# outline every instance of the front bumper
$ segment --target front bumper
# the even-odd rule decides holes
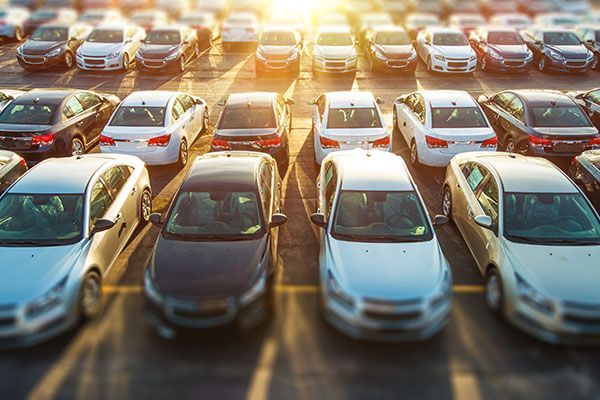
[[[432,70],[436,72],[446,73],[451,74],[460,74],[471,73],[475,71],[477,66],[477,60],[467,59],[447,59],[444,61],[439,60],[434,57],[432,60]]]
[[[315,71],[325,73],[341,74],[346,73],[351,73],[356,71],[357,67],[357,58],[332,59],[326,58],[322,59],[316,58],[313,61],[313,66]]]
[[[286,59],[282,60],[276,59],[271,59],[267,58],[264,60],[256,56],[255,57],[255,67],[257,71],[295,71],[299,70],[300,66],[300,58],[299,56],[294,59]]]
[[[510,59],[506,58],[502,59],[497,59],[492,57],[486,56],[487,63],[487,67],[492,70],[496,71],[507,72],[525,72],[530,70],[533,60],[533,58],[527,59],[522,58],[520,59]]]
[[[147,72],[151,72],[156,71],[156,72],[168,70],[178,70],[180,67],[180,56],[173,60],[155,59],[149,59],[136,57],[135,63],[136,67],[139,71]]]
[[[558,72],[570,72],[575,73],[586,72],[590,70],[593,60],[582,59],[572,60],[557,60],[551,57],[546,57],[547,63],[547,69]]]
[[[122,54],[117,57],[110,59],[103,57],[95,57],[76,55],[76,61],[77,67],[83,70],[99,70],[110,71],[121,70],[123,66],[123,56]]]
[[[417,64],[417,57],[412,59],[402,58],[388,58],[384,60],[375,57],[373,61],[373,69],[379,70],[398,71],[408,71],[412,72],[416,70]]]
[[[28,55],[26,54],[22,55],[17,53],[17,60],[20,66],[25,69],[30,70],[42,70],[54,68],[58,68],[65,67],[64,60],[64,52],[62,52],[55,56],[51,57],[47,57],[43,55]]]

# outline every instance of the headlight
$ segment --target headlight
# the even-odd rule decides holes
[[[386,60],[386,58],[382,53],[377,50],[376,50],[374,54],[375,54],[376,58],[380,59],[381,60]]]
[[[162,305],[164,300],[163,296],[159,292],[154,285],[151,275],[151,270],[152,269],[148,268],[145,275],[144,284],[144,291],[148,299],[154,303],[158,305]]]
[[[552,314],[554,311],[554,303],[549,299],[544,296],[537,291],[530,285],[521,277],[517,274],[515,274],[517,283],[517,292],[520,300],[539,311],[546,314]]]
[[[590,61],[594,59],[594,54],[592,52],[588,52],[587,56],[587,60]]]
[[[34,317],[39,315],[61,304],[64,300],[64,292],[67,280],[67,277],[65,277],[57,284],[42,296],[36,299],[27,305],[26,313],[28,317]]]
[[[335,279],[330,271],[328,271],[327,287],[327,291],[329,295],[342,304],[349,308],[352,308],[354,304],[352,297],[345,293],[339,284]]]
[[[548,53],[550,56],[552,58],[556,60],[565,60],[565,58],[561,55],[551,50],[549,50]]]
[[[444,56],[440,55],[436,55],[434,56],[435,58],[436,59],[440,61],[444,61],[447,59]]]
[[[439,288],[437,293],[433,296],[430,302],[430,308],[434,309],[442,305],[445,301],[451,297],[452,289],[452,282],[450,272],[445,270],[442,282]]]
[[[63,51],[62,47],[57,49],[53,50],[45,54],[46,57],[54,57],[60,55]]]
[[[415,59],[417,57],[417,53],[415,49],[412,49],[410,54],[409,55],[408,59],[411,60]]]
[[[20,47],[17,47],[16,51],[19,55],[23,55],[23,46],[18,46]]]
[[[295,49],[289,57],[288,57],[287,61],[291,61],[297,59],[299,55],[299,52],[296,50]]]
[[[527,60],[529,60],[533,58],[533,52],[532,54],[531,50],[527,49],[526,55],[525,58]]]
[[[177,51],[170,54],[166,57],[165,58],[166,61],[171,61],[176,59],[180,55],[179,51]]]
[[[265,292],[266,284],[266,272],[267,271],[263,270],[255,284],[249,290],[242,294],[239,298],[239,303],[244,306],[251,303],[257,299]]]
[[[111,59],[119,57],[121,53],[120,51],[114,51],[116,52],[109,53],[107,56],[108,59]]]
[[[489,49],[487,54],[492,58],[499,60],[501,60],[504,58],[494,50],[490,49]]]

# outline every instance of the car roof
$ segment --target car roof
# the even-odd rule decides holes
[[[226,103],[226,107],[250,107],[254,106],[265,107],[272,106],[274,100],[277,94],[273,92],[249,92],[245,93],[233,93],[228,96]]]
[[[333,153],[336,161],[341,179],[341,188],[345,190],[387,190],[410,191],[415,189],[412,183],[406,164],[402,158],[392,153],[377,151],[369,151],[359,149],[355,150],[341,151]]]
[[[338,91],[336,92],[329,92],[325,94],[327,98],[330,107],[339,108],[373,108],[375,101],[373,94],[368,91]]]
[[[166,106],[172,97],[181,94],[180,92],[164,91],[136,91],[127,96],[122,102],[121,105],[126,106],[142,106],[144,105],[150,107],[162,107]]]
[[[548,105],[552,102],[555,102],[555,105],[560,106],[570,106],[574,104],[574,101],[568,95],[558,91],[548,90],[512,90],[508,92],[512,92],[518,95],[531,105]]]
[[[537,30],[542,33],[573,33],[572,29],[563,28],[551,27],[538,27],[530,30]]]
[[[34,89],[27,92],[16,98],[13,102],[16,104],[34,104],[38,99],[37,104],[43,104],[47,105],[52,104],[61,104],[65,98],[80,91],[76,89]]]
[[[48,28],[60,28],[67,29],[73,26],[86,26],[80,23],[75,24],[73,23],[64,23],[59,21],[57,22],[52,22],[44,24],[43,24],[39,27]]]
[[[424,90],[416,93],[421,94],[426,102],[427,101],[432,108],[446,107],[472,107],[478,105],[470,94],[465,91],[455,90]]]

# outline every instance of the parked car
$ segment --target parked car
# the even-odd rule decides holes
[[[398,22],[405,18],[405,16],[410,14],[414,9],[416,5],[416,0],[381,0],[379,3],[382,11],[387,13],[393,18],[395,22]]]
[[[0,196],[19,178],[28,170],[26,160],[14,152],[4,150],[0,150]]]
[[[416,49],[419,56],[426,65],[428,71],[432,72],[455,73],[472,73],[476,70],[477,64],[477,57],[474,51],[471,47],[465,34],[461,30],[450,28],[430,28],[420,32],[417,38]]]
[[[155,0],[154,6],[158,9],[164,10],[168,13],[171,18],[177,19],[184,15],[192,9],[192,1],[188,0]]]
[[[159,9],[147,9],[143,10],[139,10],[132,13],[129,19],[131,23],[132,23],[143,28],[144,30],[149,31],[158,26],[163,26],[169,24],[169,18],[168,14],[164,11]]]
[[[500,92],[489,97],[481,95],[479,101],[491,122],[498,136],[499,145],[508,152],[526,155],[535,155],[551,157],[572,157],[588,149],[600,148],[600,135],[587,116],[574,100],[569,96],[557,91],[531,90],[515,90]]]
[[[549,342],[587,342],[597,340],[600,329],[594,316],[590,316],[590,307],[600,303],[600,292],[596,289],[600,283],[600,276],[589,273],[589,266],[600,264],[600,218],[574,183],[558,167],[544,159],[504,153],[466,153],[453,158],[446,172],[443,193],[443,211],[455,223],[468,246],[485,281],[485,299],[488,308],[530,334]]]
[[[219,119],[211,144],[211,151],[226,151],[233,150],[256,151],[267,153],[276,159],[281,173],[285,173],[289,163],[289,144],[292,125],[292,117],[291,106],[294,101],[277,93],[258,92],[250,93],[235,93],[228,96],[227,100],[218,102],[224,108]]]
[[[475,14],[480,12],[480,5],[478,0],[446,0],[444,5],[444,9],[445,13],[462,14]]]
[[[574,92],[568,93],[584,111],[587,115],[595,127],[600,130],[600,88],[596,88],[591,90],[582,92]]]
[[[310,31],[309,24],[305,15],[301,13],[291,13],[286,11],[272,15],[268,21],[267,25],[272,27],[287,28],[291,28],[295,30],[299,33],[302,41]]]
[[[218,24],[213,14],[205,12],[194,11],[196,12],[190,12],[181,17],[179,21],[182,24],[187,25],[196,31],[197,38],[199,42],[201,51],[211,47],[213,41],[217,39],[220,35]]]
[[[89,25],[96,26],[105,24],[110,23],[114,23],[119,21],[123,21],[123,16],[119,10],[113,9],[107,9],[103,8],[97,9],[93,8],[91,9],[86,9],[79,17],[79,21]]]
[[[0,112],[16,98],[25,93],[25,91],[8,89],[0,89]]]
[[[259,25],[258,20],[255,14],[247,12],[237,12],[232,14],[227,18],[225,19],[222,25],[221,33],[222,45],[225,52],[230,51],[234,45],[244,44],[247,45],[257,45],[259,38]]]
[[[341,150],[347,150],[356,148],[373,149],[384,151],[392,151],[392,139],[387,130],[387,125],[379,106],[384,103],[382,99],[374,97],[371,92],[363,91],[341,91],[325,93],[310,103],[313,109],[312,116],[312,126],[311,130],[314,142],[315,162],[320,165],[325,157],[330,153]]]
[[[390,15],[386,13],[380,12],[375,13],[371,12],[360,16],[360,26],[357,34],[359,43],[364,46],[365,44],[365,37],[370,30],[374,29],[393,25],[394,23]]]
[[[75,62],[75,54],[77,50],[91,31],[91,26],[78,23],[53,23],[44,25],[36,29],[27,41],[17,48],[16,53],[17,60],[22,68],[29,70],[44,70],[54,68],[68,69],[72,68]]]
[[[432,28],[440,27],[442,24],[439,18],[436,14],[429,14],[415,13],[407,16],[405,20],[403,25],[405,29],[411,38],[411,39],[415,40],[420,32],[425,29]]]
[[[319,29],[335,28],[346,29],[350,30],[350,26],[346,17],[338,13],[333,13],[324,13],[317,16],[316,22],[315,26]]]
[[[451,8],[446,0],[416,0],[414,10],[417,13],[437,14],[440,17],[444,17],[452,12]]]
[[[325,319],[333,326],[352,338],[383,341],[424,340],[438,333],[446,324],[450,316],[452,280],[449,266],[437,240],[435,228],[447,222],[445,216],[436,216],[435,223],[431,221],[420,194],[402,158],[391,153],[360,151],[344,151],[328,155],[324,160],[317,182],[317,212],[311,216],[311,221],[319,227],[319,305]]]
[[[583,16],[593,11],[593,7],[588,0],[567,0],[565,1],[556,1],[557,9],[561,12],[573,14]]]
[[[543,29],[533,29],[526,31],[524,38],[533,54],[535,62],[541,72],[553,71],[562,72],[575,72],[577,73],[586,72],[593,66],[595,58],[594,53],[588,50],[575,33],[569,30],[548,28]]]
[[[525,41],[519,32],[515,29],[498,27],[499,28],[489,27],[485,28],[481,28],[472,33],[470,39],[471,44],[476,53],[482,70],[486,72],[490,71],[507,72],[528,72],[533,62],[533,54],[529,49]]]
[[[195,10],[202,10],[213,14],[217,18],[221,19],[225,15],[229,8],[228,0],[195,0]]]
[[[587,196],[590,201],[597,211],[600,212],[600,150],[588,150],[577,156],[573,159],[569,170],[569,174],[572,179]]]
[[[39,27],[45,24],[52,23],[63,23],[70,24],[77,21],[78,15],[77,11],[72,8],[42,8],[32,12],[27,20],[23,23],[23,28],[25,36],[29,36]]]
[[[148,33],[143,40],[135,56],[136,64],[137,69],[141,72],[163,72],[167,70],[174,70],[180,72],[184,72],[187,65],[196,59],[201,52],[200,47],[195,30],[183,25],[169,25],[155,28]]]
[[[37,9],[43,6],[45,2],[45,0],[8,0],[8,5],[11,7],[19,8],[23,8],[31,10]]]
[[[142,161],[134,157],[116,156],[85,155],[76,157],[50,159],[39,164],[22,177],[0,197],[0,245],[2,249],[1,290],[0,301],[11,306],[3,310],[4,322],[0,328],[0,343],[4,346],[28,346],[49,339],[75,326],[79,321],[93,319],[101,313],[103,301],[102,281],[140,223],[147,221],[151,213],[151,190],[148,173]]]
[[[448,22],[449,27],[458,29],[465,33],[468,36],[473,31],[477,29],[486,25],[486,21],[480,14],[476,13],[470,14],[454,14],[449,17]]]
[[[313,76],[317,73],[355,73],[357,68],[357,53],[354,45],[354,41],[348,29],[341,27],[329,27],[321,29],[316,38],[313,50],[313,61],[312,66]]]
[[[600,50],[600,25],[579,25],[575,30],[582,42],[586,47],[590,51],[594,54],[594,59],[590,65],[590,69],[595,70],[599,70]]]
[[[76,59],[77,67],[84,70],[101,70],[108,71],[121,70],[125,72],[129,70],[130,64],[134,61],[136,52],[137,52],[145,36],[145,32],[142,28],[122,22],[110,23],[100,25],[93,29],[85,41],[78,49],[76,53]]]
[[[538,15],[545,14],[555,11],[558,9],[554,0],[516,0],[518,4],[518,11],[528,15],[528,16],[533,17]]]
[[[171,337],[181,328],[203,329],[231,325],[247,329],[255,326],[268,317],[272,310],[277,259],[278,228],[288,220],[282,212],[283,200],[277,164],[273,158],[264,153],[235,151],[226,153],[210,153],[196,158],[163,219],[160,214],[152,214],[152,222],[161,228],[145,273],[144,290],[146,301],[146,320],[164,336]]]
[[[34,89],[14,99],[0,114],[0,148],[16,152],[27,160],[27,164],[34,164],[51,157],[60,157],[83,154],[97,143],[99,135],[111,114],[120,101],[118,97],[106,94],[100,94],[92,91],[71,89]]]
[[[266,72],[279,72],[277,71],[291,72],[297,75],[300,71],[300,62],[303,50],[303,46],[300,34],[296,30],[292,28],[268,27],[263,30],[259,42],[255,55],[255,70],[257,75]]]
[[[537,15],[534,19],[534,25],[540,27],[545,27],[553,29],[572,29],[582,22],[579,16],[567,13],[556,13],[548,13]]]
[[[22,41],[25,37],[24,28],[24,23],[29,17],[29,12],[26,8],[11,7],[3,9],[0,9],[0,40],[6,41],[7,40],[12,40],[18,42]]]
[[[421,164],[436,167],[446,167],[453,156],[463,152],[484,150],[489,151],[496,151],[498,143],[497,137],[491,125],[481,108],[473,97],[465,91],[434,90],[430,91],[420,91],[398,97],[394,104],[393,112],[394,128],[403,138],[410,150],[410,163],[416,166]]]
[[[418,62],[416,51],[409,36],[402,27],[389,26],[374,28],[367,32],[365,39],[365,54],[371,65],[371,71],[394,71],[414,73]]]
[[[209,116],[207,104],[203,99],[180,92],[156,91],[138,91],[127,96],[114,112],[101,134],[100,139],[100,149],[102,153],[119,153],[135,155],[140,158],[148,165],[164,165],[176,163],[181,169],[186,165],[188,160],[189,148],[199,136],[207,130],[209,122]]]
[[[495,0],[479,0],[479,8],[481,13],[485,16],[489,18],[501,14],[513,13],[517,12],[518,8],[518,4],[517,0],[505,0],[501,1]]]
[[[522,31],[530,28],[533,23],[531,19],[525,14],[517,13],[509,13],[505,14],[497,14],[490,18],[489,23],[492,26],[499,26],[510,27],[519,31]]]

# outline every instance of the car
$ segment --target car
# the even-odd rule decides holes
[[[478,14],[480,11],[480,5],[478,0],[446,0],[444,8],[447,13],[460,14]]]
[[[211,47],[212,43],[220,36],[218,24],[213,14],[206,12],[195,11],[187,13],[179,19],[179,23],[183,25],[187,25],[196,31],[196,34],[201,50],[205,50]]]
[[[289,164],[289,148],[292,125],[292,116],[291,107],[294,103],[293,99],[285,97],[279,93],[265,92],[251,92],[247,93],[231,93],[226,100],[221,100],[218,104],[224,107],[216,127],[211,143],[211,152],[237,150],[266,152],[277,160],[280,172],[284,174]]]
[[[588,150],[577,156],[573,159],[569,169],[569,174],[572,179],[587,196],[590,201],[597,211],[600,212],[600,150]]]
[[[451,4],[446,0],[416,0],[413,12],[419,13],[434,14],[440,17],[444,17],[451,12]]]
[[[0,196],[19,178],[29,169],[24,158],[13,152],[4,150],[0,150]]]
[[[23,8],[31,10],[33,10],[37,9],[41,7],[45,4],[45,0],[9,0],[6,2],[4,2],[4,4],[8,3],[8,6],[18,8]]]
[[[357,67],[357,53],[354,41],[348,29],[343,27],[325,27],[320,30],[316,37],[313,50],[313,60],[312,67],[313,75],[320,73],[349,74],[355,74]]]
[[[481,27],[486,25],[486,21],[480,14],[476,13],[471,13],[469,14],[465,13],[463,14],[455,14],[451,15],[448,19],[448,25],[449,27],[458,29],[465,33],[467,36],[473,31]]]
[[[558,28],[571,29],[575,28],[579,24],[581,23],[581,18],[573,14],[556,12],[557,13],[549,13],[541,14],[536,16],[533,21],[535,26],[542,27],[546,27],[554,29]]]
[[[248,12],[235,12],[225,19],[222,24],[221,35],[222,45],[225,52],[229,51],[236,45],[242,44],[256,46],[259,39],[260,30],[258,20],[255,14]]]
[[[109,23],[114,23],[123,20],[123,16],[120,11],[116,9],[107,8],[90,8],[81,13],[79,17],[79,21],[83,23],[95,26],[101,25]]]
[[[155,0],[119,0],[118,5],[120,9],[125,10],[129,13],[135,12],[141,10],[145,10],[150,9],[154,6]]]
[[[490,123],[478,103],[471,95],[464,91],[448,90],[432,90],[430,91],[420,91],[398,97],[395,101],[393,111],[394,131],[402,136],[410,151],[410,161],[413,166],[426,165],[432,167],[446,167],[453,156],[463,152],[484,150],[489,151],[496,151],[498,143],[497,137]]]
[[[477,67],[477,55],[471,47],[465,34],[460,30],[453,28],[429,28],[420,32],[417,37],[416,46],[417,53],[421,59],[426,65],[429,72],[455,73],[469,74],[474,72]]]
[[[534,28],[525,32],[523,36],[529,48],[533,52],[534,60],[540,72],[547,72],[551,71],[581,73],[587,72],[594,65],[595,61],[594,53],[587,49],[578,36],[572,31],[563,29],[547,28]]]
[[[263,29],[255,55],[255,70],[257,75],[267,72],[291,72],[298,76],[300,69],[300,64],[303,48],[301,36],[294,28],[272,27],[268,27]]]
[[[470,39],[471,44],[477,55],[479,64],[484,72],[494,71],[503,72],[528,72],[533,62],[533,54],[529,49],[525,41],[519,32],[515,28],[492,27],[486,27],[476,30],[471,34]]]
[[[582,92],[570,92],[568,93],[575,101],[584,111],[587,115],[595,127],[600,130],[600,88],[594,88],[594,89]]]
[[[25,93],[25,91],[8,89],[0,89],[0,112],[16,98]]]
[[[321,165],[325,157],[332,152],[361,148],[385,151],[389,152],[392,148],[392,137],[387,131],[387,124],[379,106],[385,102],[381,99],[376,97],[369,91],[341,91],[325,93],[309,103],[312,107],[312,123],[311,132],[313,136],[315,157],[315,163]]]
[[[78,19],[78,14],[76,10],[72,8],[41,8],[31,13],[28,19],[24,22],[23,27],[25,36],[31,35],[36,29],[42,25],[50,23],[66,23],[68,24],[73,23]]]
[[[172,70],[183,73],[187,65],[193,61],[199,56],[201,51],[197,36],[196,31],[186,26],[180,25],[167,25],[156,27],[147,33],[135,55],[136,68],[141,72],[163,72],[168,70]]]
[[[402,158],[391,153],[350,150],[330,154],[324,160],[317,181],[317,210],[310,219],[319,228],[319,265],[318,302],[322,315],[332,326],[352,338],[379,341],[424,340],[436,335],[448,323],[451,307],[452,279],[450,269],[438,242],[435,229],[448,221],[444,216],[437,216],[432,224],[422,198]]]
[[[282,12],[272,15],[268,21],[267,25],[271,27],[287,28],[291,28],[300,34],[301,39],[303,40],[309,32],[309,23],[304,13],[291,13],[288,11]]]
[[[101,153],[114,153],[135,155],[140,158],[148,165],[161,165],[176,164],[182,169],[188,162],[189,148],[201,134],[205,133],[209,125],[209,115],[207,103],[199,97],[180,92],[160,91],[137,91],[126,97],[119,105],[102,131],[99,141]]]
[[[135,157],[91,154],[80,156],[46,160],[28,171],[0,196],[0,245],[2,256],[0,301],[11,306],[2,309],[4,322],[0,328],[0,347],[20,347],[33,345],[58,335],[74,327],[81,321],[93,319],[101,313],[103,301],[102,282],[139,224],[149,220],[152,209],[151,188],[148,173],[142,161]]]
[[[102,71],[114,71],[119,70],[127,72],[135,58],[135,55],[141,45],[141,41],[145,36],[145,32],[142,28],[126,23],[118,22],[116,23],[108,23],[100,25],[94,28],[83,43],[76,52],[76,61],[77,67],[83,70]]]
[[[370,30],[378,28],[383,27],[394,25],[394,23],[390,15],[386,13],[380,12],[375,13],[369,13],[365,14],[360,17],[360,27],[357,34],[359,43],[365,45],[364,41],[366,36]]]
[[[165,11],[158,9],[147,9],[145,10],[139,10],[132,13],[129,19],[130,22],[134,24],[143,28],[144,30],[149,31],[158,26],[163,26],[169,24],[169,15]]]
[[[575,30],[582,42],[587,48],[590,51],[594,54],[594,59],[590,65],[590,69],[595,70],[599,70],[600,48],[600,25],[579,25]]]
[[[159,214],[152,214],[151,221],[161,228],[144,275],[145,312],[147,321],[163,336],[171,338],[181,329],[203,329],[227,326],[248,329],[256,326],[270,316],[273,308],[274,287],[278,260],[277,246],[280,226],[288,220],[282,212],[283,203],[282,186],[275,160],[266,153],[235,151],[211,153],[196,158],[176,194],[164,218]]]
[[[51,69],[55,68],[68,70],[72,68],[75,62],[75,54],[77,50],[91,31],[91,26],[78,23],[49,23],[41,26],[34,31],[30,38],[17,48],[16,53],[16,57],[19,64],[24,70],[34,71]]]
[[[414,13],[407,16],[405,20],[403,25],[405,29],[411,38],[411,39],[415,40],[420,32],[425,29],[431,28],[435,28],[441,26],[442,24],[438,16],[435,14]]]
[[[81,155],[96,145],[100,133],[111,114],[120,101],[118,97],[86,90],[66,89],[34,89],[16,98],[0,112],[0,149],[14,151],[26,159],[28,164],[32,165],[48,158]]]
[[[485,301],[488,308],[530,334],[548,342],[580,343],[597,341],[600,329],[589,309],[600,303],[600,292],[596,289],[600,283],[600,275],[589,273],[589,266],[600,264],[600,218],[589,202],[567,175],[548,160],[507,153],[484,153],[472,152],[455,156],[447,169],[443,189],[442,210],[454,222],[470,250],[485,281]]]
[[[119,0],[78,0],[79,6],[82,10],[97,9],[117,9],[121,6]]]
[[[22,41],[25,37],[24,28],[24,22],[28,19],[30,14],[28,10],[24,8],[14,7],[10,7],[8,8],[0,9],[0,40],[6,41],[11,40],[18,42]]]
[[[508,152],[526,155],[535,155],[549,157],[554,159],[571,158],[585,150],[600,148],[600,135],[587,116],[572,97],[561,92],[546,90],[512,90],[497,93],[491,96],[482,95],[478,100],[491,122],[498,136],[499,145]]]
[[[558,10],[555,0],[516,0],[518,4],[518,11],[527,15],[533,18],[539,15],[550,13]]]
[[[191,1],[185,0],[154,0],[154,7],[157,9],[166,11],[171,18],[177,19],[184,15],[189,11],[191,11]]]
[[[513,13],[517,12],[518,8],[518,4],[516,0],[506,0],[502,1],[494,0],[479,0],[479,8],[481,13],[488,18],[492,18],[497,15],[502,14]]]
[[[202,10],[213,14],[216,18],[221,19],[227,11],[229,7],[228,0],[195,0],[195,10]]]
[[[418,62],[416,51],[409,36],[403,28],[395,26],[373,28],[368,31],[365,38],[365,44],[366,46],[365,55],[370,63],[371,71],[393,71],[414,73]]]
[[[558,1],[556,2],[558,10],[561,12],[584,16],[593,11],[593,7],[588,0],[567,0],[565,1]]]
[[[518,13],[508,13],[504,14],[496,14],[490,18],[489,23],[492,26],[500,26],[509,27],[522,31],[530,28],[533,22],[526,14]]]

